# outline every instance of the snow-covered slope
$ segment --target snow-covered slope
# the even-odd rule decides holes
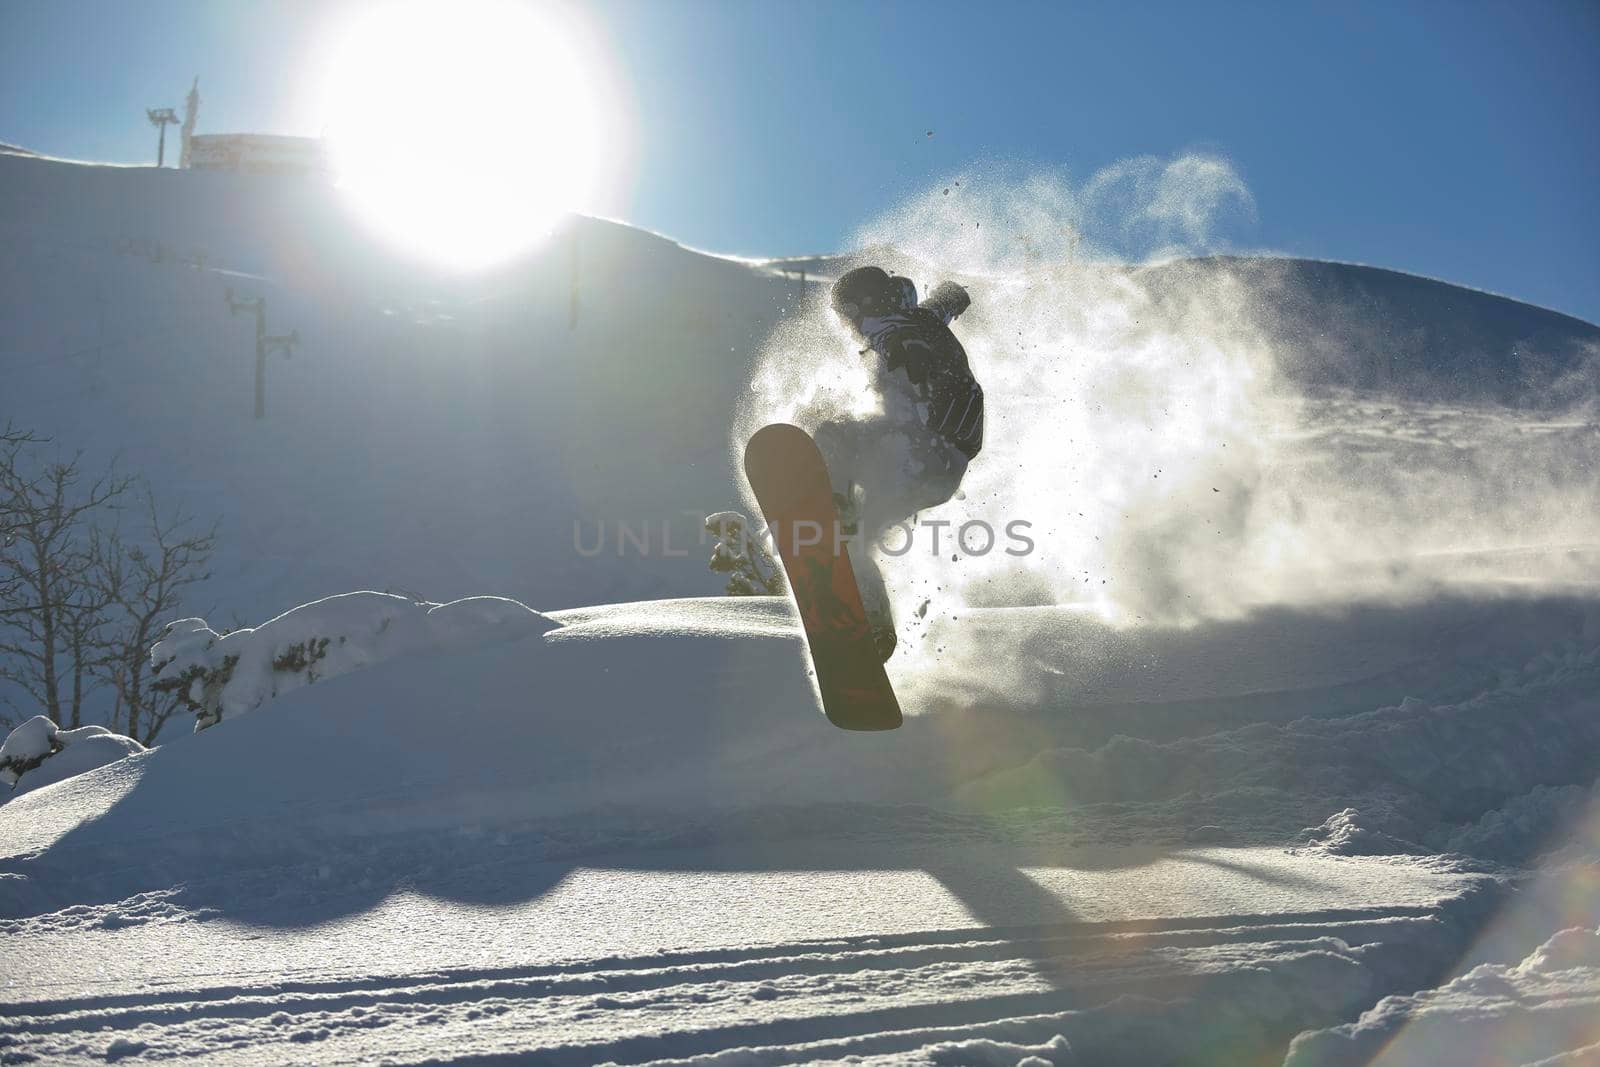
[[[489,275],[449,278],[391,260],[347,222],[335,191],[290,181],[91,167],[0,154],[0,344],[6,417],[148,475],[162,498],[222,521],[220,554],[186,653],[254,649],[217,726],[17,796],[0,808],[0,1057],[74,1061],[203,1054],[247,1063],[519,1056],[551,1061],[995,1063],[1364,1062],[1380,1047],[1417,1064],[1509,1012],[1577,1019],[1594,985],[1582,931],[1600,926],[1593,788],[1600,754],[1600,468],[1595,463],[1595,327],[1486,294],[1358,266],[1207,259],[1136,268],[1072,264],[971,281],[984,298],[960,326],[995,408],[994,436],[947,514],[1033,518],[1041,550],[1029,559],[910,558],[890,573],[908,632],[890,670],[910,717],[893,735],[844,735],[821,719],[787,600],[713,597],[698,519],[741,498],[732,458],[746,423],[807,409],[854,356],[817,298],[839,259],[748,263],[708,256],[618,224],[578,218],[524,260]],[[268,365],[267,419],[252,420],[252,323],[227,314],[227,289],[267,299],[269,331],[299,330],[301,347]],[[277,686],[267,665],[338,617],[356,638],[329,673]],[[1600,1039],[1576,1025],[1505,1057],[1573,1054]],[[617,553],[617,523],[652,540]]]
[[[127,468],[148,474],[162,496],[202,517],[221,516],[221,549],[209,593],[224,619],[253,622],[337,591],[389,588],[440,601],[489,592],[543,607],[719,592],[698,517],[740,503],[728,425],[748,402],[752,368],[777,323],[822,322],[817,279],[689,251],[663,238],[602,220],[575,219],[525,259],[490,274],[459,278],[396,261],[348,218],[337,191],[318,184],[212,173],[93,167],[0,153],[0,234],[8,245],[0,294],[0,356],[8,375],[0,413],[102,460],[117,452]],[[1338,318],[1348,328],[1352,300],[1394,328],[1384,351],[1392,367],[1430,366],[1451,381],[1488,366],[1495,394],[1542,395],[1520,370],[1531,343],[1548,375],[1578,369],[1600,332],[1588,324],[1479,293],[1366,268],[1287,262],[1234,265],[1297,310],[1274,354],[1286,368],[1319,363],[1318,380],[1370,383],[1375,347],[1340,365],[1316,343],[1317,323]],[[302,342],[291,359],[273,356],[267,369],[266,420],[253,421],[253,322],[230,316],[223,294],[265,297],[269,333],[298,330]],[[1208,298],[1204,280],[1224,262],[1158,267],[1160,299]],[[1006,325],[1009,289],[982,286],[973,329]],[[1051,281],[1066,307],[1099,290],[1077,275]],[[814,347],[854,351],[842,334],[820,334]],[[621,522],[650,547],[619,550]],[[1002,465],[1004,410],[998,410],[994,465]],[[1078,493],[1078,475],[1063,469],[1058,483]],[[1026,457],[1048,480],[1051,456]],[[1477,340],[1471,352],[1456,352],[1463,330]],[[987,343],[973,348],[982,376]]]
[[[1306,386],[1342,386],[1406,396],[1409,400],[1477,403],[1494,402],[1537,408],[1559,407],[1590,398],[1600,369],[1600,329],[1560,313],[1440,281],[1372,267],[1306,260],[1217,257],[1163,264],[1141,272],[1180,292],[1189,284],[1185,276],[1224,271],[1235,275],[1273,304],[1274,332],[1288,377]]]
[[[440,601],[491,591],[547,606],[719,589],[701,559],[702,515],[737,503],[726,435],[745,357],[794,292],[784,281],[739,263],[691,253],[662,238],[597,220],[576,220],[528,260],[490,278],[442,278],[394,264],[343,217],[335,191],[321,186],[200,173],[103,169],[0,155],[0,231],[9,246],[0,300],[0,353],[9,377],[0,413],[104,462],[116,451],[127,468],[148,474],[161,496],[205,517],[222,516],[222,548],[211,593],[227,618],[254,621],[330,593],[363,588],[406,590]],[[297,330],[302,342],[291,359],[274,356],[267,370],[266,420],[253,421],[253,319],[230,316],[223,294],[230,286],[240,297],[265,297],[269,333]],[[617,523],[639,535],[648,523],[651,551],[618,558]],[[147,257],[159,241],[173,257],[203,251],[205,268]],[[576,522],[587,547],[604,531],[604,552],[582,557],[574,548]],[[671,555],[662,555],[662,523],[672,524]]]

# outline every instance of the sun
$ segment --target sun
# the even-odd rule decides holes
[[[508,259],[537,241],[563,213],[582,207],[594,188],[611,136],[595,64],[587,60],[576,26],[555,9],[501,0],[397,0],[364,8],[338,30],[329,49],[323,103],[332,166],[353,207],[382,234],[409,253],[457,269],[479,269]]]

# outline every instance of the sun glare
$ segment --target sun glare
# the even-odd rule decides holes
[[[412,254],[464,270],[501,262],[537,241],[562,213],[584,206],[598,178],[609,133],[592,62],[582,54],[581,35],[554,10],[503,0],[404,0],[367,7],[342,28],[330,49],[324,103],[332,164],[354,207],[379,231]]]

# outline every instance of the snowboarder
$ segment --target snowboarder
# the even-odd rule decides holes
[[[940,284],[919,304],[913,280],[870,265],[846,272],[832,287],[832,306],[876,359],[886,415],[882,419],[834,421],[819,426],[813,435],[826,460],[846,536],[861,536],[869,550],[858,554],[857,576],[879,654],[886,660],[895,648],[896,636],[884,583],[870,558],[870,547],[919,511],[945,502],[956,494],[969,461],[981,451],[984,431],[984,394],[971,371],[965,350],[948,326],[972,303],[965,289],[951,281]]]

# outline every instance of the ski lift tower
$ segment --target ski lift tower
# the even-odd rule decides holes
[[[158,167],[164,166],[164,151],[165,129],[167,125],[178,124],[179,120],[172,108],[147,109],[147,116],[151,124],[157,126],[159,130],[158,151]]]

